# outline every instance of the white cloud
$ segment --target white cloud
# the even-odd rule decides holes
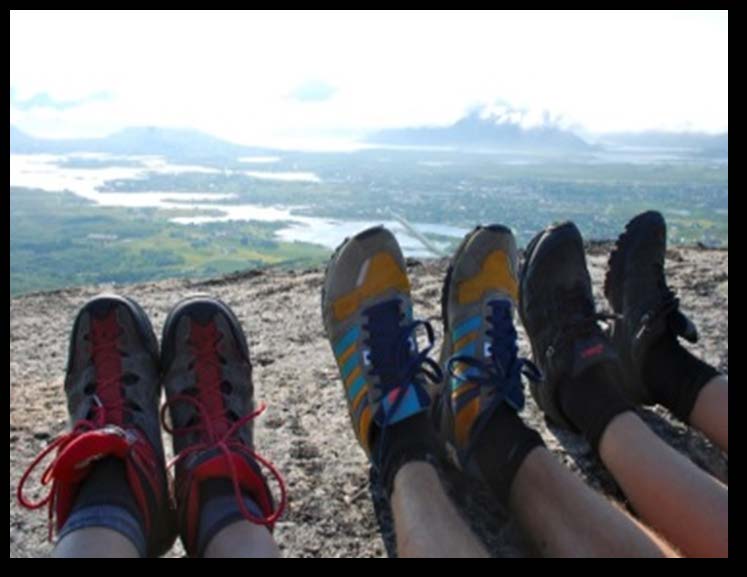
[[[101,134],[132,124],[191,126],[244,142],[313,135],[351,134],[391,126],[453,122],[473,105],[498,102],[523,111],[522,123],[539,123],[547,110],[562,123],[581,125],[589,131],[677,128],[724,130],[728,123],[728,16],[724,13],[453,13],[383,12],[141,13],[83,12],[41,13],[12,11],[11,20],[10,79],[17,98],[23,101],[43,92],[60,101],[83,99],[99,93],[111,94],[113,99],[59,111],[40,108],[24,111],[11,109],[11,121],[40,135]],[[311,84],[327,87],[326,98],[303,102],[293,97],[299,87]]]

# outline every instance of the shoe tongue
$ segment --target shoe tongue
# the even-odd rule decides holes
[[[54,463],[53,477],[64,482],[78,482],[85,477],[94,463],[109,456],[124,460],[128,457],[137,439],[134,434],[116,426],[111,425],[103,428],[89,431],[82,433],[60,451]]]
[[[496,339],[492,339],[486,336],[482,341],[481,350],[478,350],[476,356],[488,364],[497,363],[507,372],[510,370],[517,358],[518,349],[514,346],[504,340]]]
[[[400,318],[402,305],[400,299],[392,299],[367,308],[369,332],[369,358],[375,370],[379,372],[382,382],[394,383],[403,363],[407,363],[418,354],[417,338],[414,332],[407,337],[407,342],[401,342],[403,335],[403,322]],[[407,316],[404,322],[408,322]]]

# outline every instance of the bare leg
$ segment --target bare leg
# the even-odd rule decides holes
[[[120,533],[111,529],[100,527],[92,527],[78,530],[68,534],[60,540],[53,551],[52,556],[58,558],[78,558],[82,557],[93,558],[135,558],[139,557],[137,550],[130,540]]]
[[[544,556],[583,557],[622,556],[656,557],[677,555],[673,549],[653,533],[591,489],[577,477],[560,464],[546,448],[538,447],[529,454],[521,465],[513,482],[510,497],[510,507]]]
[[[209,558],[237,558],[280,557],[280,552],[271,534],[267,528],[243,520],[232,524],[219,531],[206,547],[204,557]]]
[[[599,451],[601,457],[640,516],[651,526],[688,556],[728,556],[728,488],[706,473],[661,440],[633,412],[625,412],[613,419],[603,434],[600,442]]]
[[[690,417],[690,423],[701,431],[724,451],[728,453],[728,376],[720,375],[710,381],[700,392]]]
[[[391,502],[397,539],[398,554],[402,557],[487,557],[487,551],[460,516],[444,491],[435,469],[427,462],[411,462],[404,465],[396,474]]]

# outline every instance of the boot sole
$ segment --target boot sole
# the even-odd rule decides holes
[[[662,215],[655,211],[649,211],[635,217],[626,225],[625,230],[618,238],[608,260],[604,284],[604,294],[615,313],[621,314],[623,306],[623,286],[626,273],[625,262],[630,251],[646,230],[652,227],[666,226]]]

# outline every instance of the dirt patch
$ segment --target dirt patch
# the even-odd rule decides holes
[[[175,280],[121,287],[98,286],[35,294],[10,300],[10,557],[48,556],[46,514],[22,510],[14,499],[17,482],[24,469],[48,441],[68,426],[62,384],[70,329],[78,308],[97,293],[114,290],[136,299],[149,314],[158,335],[171,306],[189,293],[207,292],[228,302],[241,321],[248,337],[255,370],[256,399],[268,403],[268,411],[254,423],[258,451],[273,461],[286,478],[289,494],[289,508],[274,533],[284,556],[346,557],[395,555],[391,516],[376,479],[354,439],[331,350],[323,332],[319,308],[323,270],[286,271],[269,269],[199,282]],[[678,248],[670,250],[667,268],[670,285],[679,293],[683,306],[699,327],[701,340],[692,350],[710,363],[728,372],[728,251]],[[448,466],[440,474],[462,513],[495,556],[531,556],[532,548],[508,514],[481,488],[468,484]],[[523,418],[538,431],[558,458],[612,498],[623,499],[616,485],[581,437],[548,427],[528,392]],[[643,417],[661,437],[702,467],[726,481],[729,461],[698,433],[682,425],[659,407],[642,411]],[[408,268],[413,287],[416,316],[431,319],[441,341],[439,297],[446,267],[446,261],[410,261]],[[597,242],[589,248],[589,263],[598,305],[605,303],[601,291],[608,246]],[[519,327],[521,354],[529,355],[529,346],[523,328]],[[169,556],[184,555],[178,543]],[[164,446],[171,447],[171,440],[164,435]]]

